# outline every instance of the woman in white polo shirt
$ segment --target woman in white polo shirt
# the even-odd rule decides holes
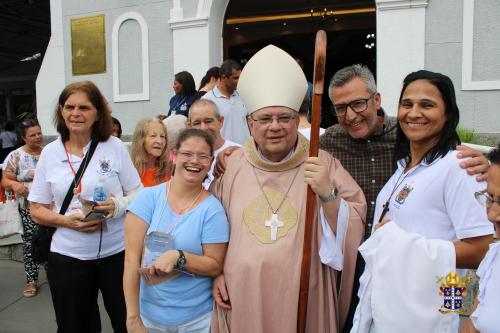
[[[487,219],[484,209],[474,198],[474,192],[484,189],[484,183],[479,183],[463,169],[459,165],[455,147],[461,143],[456,131],[459,120],[459,113],[452,81],[446,75],[422,70],[409,74],[404,80],[399,102],[398,119],[398,132],[395,157],[397,161],[397,170],[378,194],[374,219],[374,225],[376,229],[391,221],[407,232],[419,234],[429,239],[438,239],[453,242],[456,254],[456,268],[477,268],[485,254],[492,239],[493,228]],[[455,331],[459,327],[457,318]]]
[[[105,100],[97,87],[90,81],[71,83],[60,94],[54,117],[54,121],[60,137],[45,147],[38,162],[32,187],[28,199],[31,203],[31,215],[38,224],[57,227],[52,239],[48,261],[48,278],[59,332],[101,332],[97,295],[101,291],[106,309],[115,332],[126,332],[126,312],[122,284],[124,253],[123,215],[131,197],[141,186],[140,178],[122,141],[112,136],[112,122],[110,114],[105,106]],[[106,218],[94,218],[89,221],[83,216],[85,200],[99,201],[95,209],[107,212]],[[86,163],[87,168],[80,179],[75,179],[78,170],[93,141],[98,142],[95,152]],[[65,215],[58,214],[70,187],[74,193]]]

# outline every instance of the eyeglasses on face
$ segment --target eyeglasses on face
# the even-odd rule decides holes
[[[191,151],[180,150],[176,153],[184,160],[190,161],[192,160],[196,157],[197,159],[200,163],[205,165],[210,163],[212,158],[209,154],[201,153],[195,153]]]
[[[480,204],[489,208],[495,203],[500,204],[500,198],[495,198],[490,195],[487,191],[488,190],[483,190],[481,191],[475,192],[474,195],[476,199]]]
[[[289,122],[297,117],[296,115],[287,114],[283,114],[275,117],[267,115],[263,115],[257,118],[253,118],[252,114],[251,116],[250,114],[250,118],[254,121],[258,123],[262,126],[270,126],[275,119],[280,125],[285,125],[289,123]]]
[[[368,100],[369,100],[375,96],[376,92],[373,92],[368,98],[362,99],[358,99],[345,104],[334,104],[334,109],[337,116],[343,116],[347,113],[347,108],[350,107],[352,111],[356,112],[354,113],[359,113],[367,110],[368,106]]]

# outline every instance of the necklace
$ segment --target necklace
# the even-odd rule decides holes
[[[203,192],[204,189],[202,185],[199,193],[198,193],[190,203],[180,210],[179,209],[179,213],[175,212],[171,206],[171,208],[175,215],[177,215],[172,223],[166,225],[165,229],[167,233],[171,233],[174,229],[180,220],[182,220],[184,216],[183,214],[188,211],[193,207],[195,203]],[[162,217],[163,216],[165,207],[169,204],[169,200],[168,199],[170,190],[170,186],[171,182],[167,182],[166,187],[166,203],[162,208],[161,212],[160,213],[160,217]]]
[[[387,200],[383,205],[383,209],[380,217],[377,223],[381,223],[383,219],[389,210],[389,203],[392,196],[395,192],[396,190],[402,183],[409,174],[410,173],[412,169],[408,170],[409,171],[405,173],[403,168],[402,172],[396,181],[396,183],[391,192]]]
[[[204,189],[202,185],[200,191],[197,195],[196,195],[190,203],[184,207],[180,209],[178,213],[174,211],[176,214],[181,215],[190,210],[202,193]],[[167,187],[166,199],[168,204],[169,199],[168,199],[170,192],[170,186],[171,182],[168,182]]]
[[[255,167],[252,168],[252,169],[260,189],[266,201],[268,206],[272,213],[270,220],[265,220],[265,226],[270,228],[271,233],[270,237],[273,241],[277,240],[277,234],[278,228],[284,226],[284,222],[279,220],[277,214],[279,210],[282,206],[295,180],[300,168],[298,167],[287,190],[276,209],[273,208],[269,199],[265,192],[256,172]]]
[[[68,161],[71,170],[75,177],[73,180],[74,187],[73,190],[73,194],[76,195],[77,195],[82,192],[82,187],[81,180],[83,176],[83,172],[80,176],[78,180],[76,178],[76,173],[73,167],[67,150],[64,144],[63,143],[64,148]],[[88,159],[87,158],[84,165],[84,169],[85,169],[88,163]],[[84,160],[86,155],[86,153],[84,156]]]

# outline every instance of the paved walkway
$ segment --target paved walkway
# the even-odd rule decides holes
[[[29,333],[33,332],[40,333],[56,332],[57,327],[54,312],[51,301],[50,291],[45,274],[42,268],[39,283],[40,286],[38,295],[32,298],[27,298],[23,297],[22,292],[25,282],[25,278],[23,264],[19,262],[8,260],[0,260],[0,333]],[[102,328],[102,333],[112,332],[111,325],[107,316],[101,299],[99,297],[99,306],[101,310]]]

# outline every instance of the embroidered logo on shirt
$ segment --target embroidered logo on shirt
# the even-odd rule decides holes
[[[395,199],[396,202],[401,205],[403,204],[410,193],[413,189],[413,186],[410,184],[405,184],[403,188],[401,190],[397,195]]]
[[[107,175],[111,174],[113,170],[112,171],[111,161],[109,160],[103,159],[99,159],[99,167],[97,171],[99,174],[103,175]]]
[[[463,297],[467,295],[466,287],[465,284],[469,282],[471,278],[470,276],[466,276],[462,281],[459,275],[455,272],[452,272],[448,274],[447,273],[446,278],[442,277],[437,279],[437,283],[441,283],[439,290],[439,295],[443,297],[443,304],[438,311],[443,314],[447,314],[454,313],[463,314],[468,311],[463,306]]]

